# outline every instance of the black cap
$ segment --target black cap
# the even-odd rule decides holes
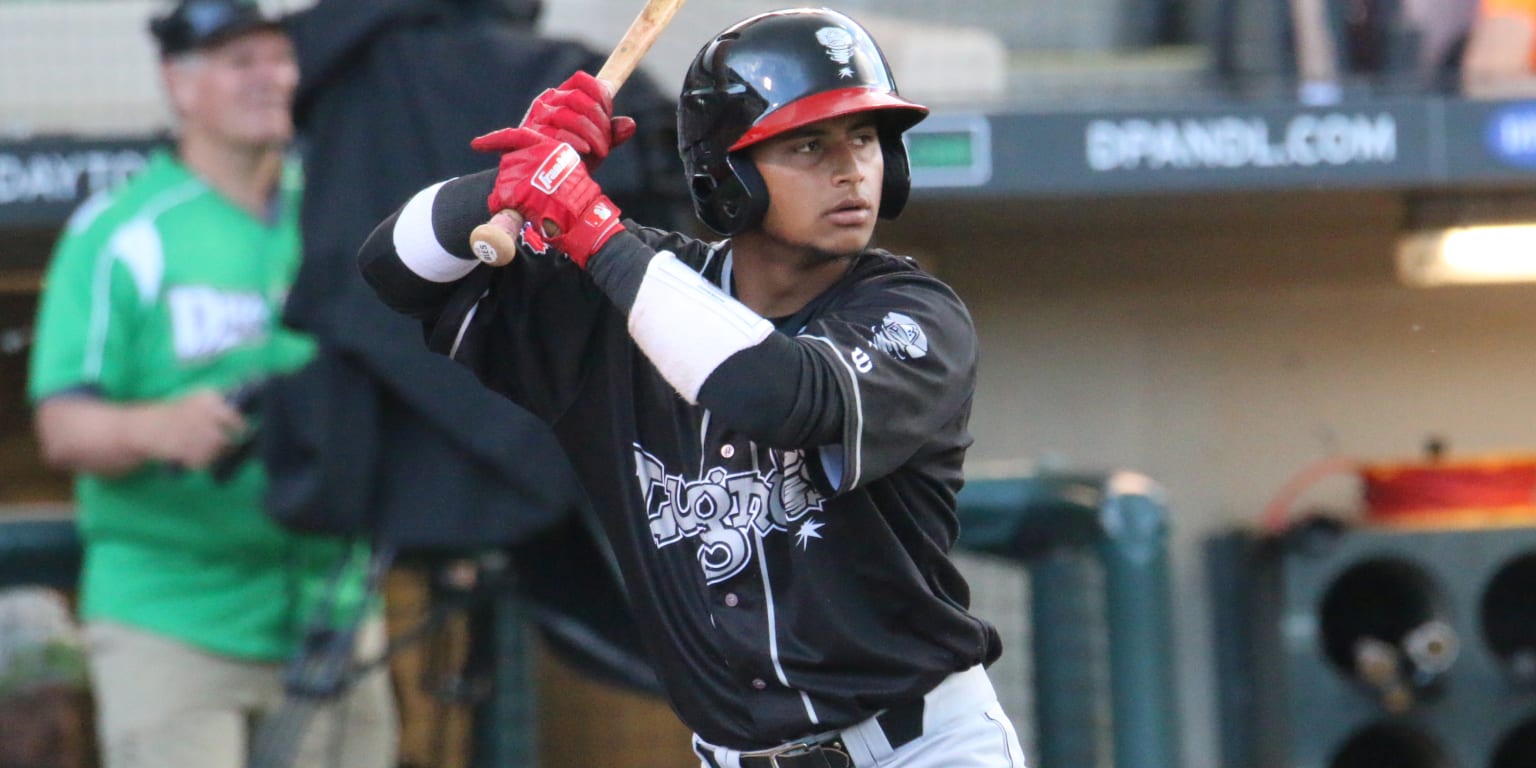
[[[254,0],[180,0],[169,13],[152,19],[149,26],[151,32],[158,42],[161,56],[168,57],[211,46],[245,33],[264,28],[278,28],[278,20],[266,16]]]

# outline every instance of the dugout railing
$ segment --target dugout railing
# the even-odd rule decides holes
[[[1033,692],[1033,739],[1040,766],[1113,766],[1117,768],[1179,768],[1177,697],[1172,631],[1167,508],[1161,487],[1143,475],[1129,472],[1100,473],[1043,473],[1025,477],[971,480],[960,494],[961,546],[969,550],[1009,559],[1024,566],[1030,583],[1025,611],[1029,625],[1032,680],[1022,682]],[[995,678],[999,687],[1020,682]]]

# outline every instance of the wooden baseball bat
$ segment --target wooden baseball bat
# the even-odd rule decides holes
[[[615,95],[633,72],[640,61],[686,0],[647,0],[646,4],[633,21],[596,76],[600,80],[608,84]],[[500,267],[511,262],[516,252],[516,235],[523,224],[523,218],[516,211],[504,210],[495,214],[491,220],[476,227],[471,234],[471,248],[476,257],[487,264]]]

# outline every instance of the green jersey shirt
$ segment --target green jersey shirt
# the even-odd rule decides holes
[[[297,221],[301,181],[296,167],[285,173],[272,221],[263,221],[228,201],[168,153],[160,152],[129,182],[80,206],[57,245],[43,289],[30,368],[29,394],[33,402],[84,392],[118,404],[165,400],[205,387],[226,390],[300,367],[314,355],[314,342],[280,325],[281,305],[300,263]],[[275,660],[291,654],[311,611],[350,548],[339,540],[297,535],[277,526],[261,508],[266,476],[258,461],[247,461],[222,484],[210,475],[152,462],[118,478],[79,474],[75,492],[86,556],[80,585],[84,618],[112,620],[171,636],[211,651],[256,660]],[[348,601],[354,605],[360,593],[354,578]]]

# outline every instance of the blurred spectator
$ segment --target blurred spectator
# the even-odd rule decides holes
[[[1342,61],[1344,71],[1380,79],[1386,84],[1403,83],[1439,91],[1454,91],[1458,86],[1458,75],[1463,47],[1479,0],[1346,0],[1341,5],[1343,42]]]
[[[1518,98],[1536,95],[1536,0],[1481,0],[1466,48],[1462,69],[1462,86],[1465,94],[1477,98]]]
[[[0,768],[83,768],[93,764],[89,735],[85,661],[81,639],[63,598],[52,590],[35,587],[0,588]]]
[[[1413,64],[1421,80],[1434,90],[1442,92],[1454,92],[1459,89],[1460,71],[1468,35],[1477,12],[1478,0],[1402,0],[1404,17],[1415,39],[1416,60]]]
[[[313,341],[281,328],[277,316],[298,264],[299,177],[285,156],[292,137],[291,100],[299,76],[290,40],[251,0],[183,0],[149,25],[160,49],[163,85],[179,122],[175,152],[157,152],[145,169],[116,191],[87,200],[71,219],[55,251],[41,298],[28,386],[43,454],[50,464],[73,472],[85,561],[80,586],[101,750],[106,768],[201,768],[247,764],[251,731],[283,708],[283,661],[294,656],[314,621],[354,624],[370,610],[366,548],[346,541],[294,535],[273,524],[261,506],[266,475],[258,462],[220,463],[238,452],[252,426],[229,393],[303,364],[313,353]],[[296,765],[306,768],[390,768],[396,727],[387,677],[372,673],[313,718]],[[382,646],[382,626],[375,616],[362,643]]]

